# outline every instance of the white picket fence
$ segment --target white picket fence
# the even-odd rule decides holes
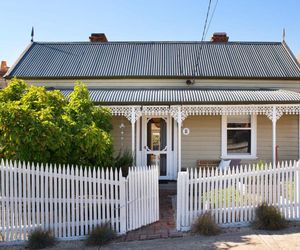
[[[158,167],[144,168],[130,168],[128,175],[128,184],[126,187],[127,211],[127,231],[134,230],[151,223],[159,220],[159,174]]]
[[[205,211],[210,210],[217,223],[223,226],[238,225],[246,225],[254,220],[255,212],[256,207],[263,202],[278,207],[287,220],[300,220],[300,161],[296,162],[281,162],[277,166],[267,165],[262,166],[258,165],[252,165],[242,166],[224,171],[215,170],[209,171],[198,169],[191,169],[185,172],[179,172],[177,186],[177,230],[189,230],[195,219]]]
[[[0,241],[26,240],[29,232],[36,228],[49,229],[53,232],[55,237],[63,239],[77,239],[86,235],[98,224],[109,222],[120,235],[126,232],[159,220],[158,191],[158,167],[131,167],[127,178],[123,177],[120,170],[87,168],[68,166],[36,165],[2,160],[0,166]]]

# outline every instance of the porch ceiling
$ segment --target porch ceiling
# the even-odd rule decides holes
[[[90,96],[93,102],[98,103],[103,103],[106,105],[133,105],[131,104],[140,105],[150,105],[157,104],[155,105],[186,104],[232,104],[280,104],[284,103],[289,104],[300,104],[300,93],[279,89],[204,89],[190,87],[192,88],[178,89],[142,89],[144,88],[134,89],[130,88],[124,89],[89,89]],[[68,89],[64,89],[60,90],[64,96],[69,96],[73,90]]]

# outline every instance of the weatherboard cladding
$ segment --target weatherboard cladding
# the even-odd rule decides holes
[[[8,77],[16,76],[26,78],[124,78],[145,78],[149,77],[158,78],[182,78],[191,76],[195,73],[195,77],[220,78],[300,78],[300,69],[294,57],[284,43],[272,42],[230,42],[226,43],[198,42],[113,42],[101,43],[79,42],[54,43],[46,42],[34,42],[9,72]],[[198,61],[199,64],[195,72],[195,66]]]
[[[169,89],[89,89],[89,92],[91,100],[96,103],[112,104],[149,104],[147,105],[156,104],[193,104],[230,104],[263,103],[267,104],[276,103],[300,103],[300,93],[284,90],[275,90],[269,89],[267,90],[255,89],[248,90],[242,89]],[[71,94],[72,90],[70,89],[59,90],[67,97]]]

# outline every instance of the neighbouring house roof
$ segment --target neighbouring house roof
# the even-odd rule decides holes
[[[123,104],[127,105],[134,104],[145,105],[162,104],[166,105],[177,104],[196,104],[200,105],[211,104],[262,104],[300,103],[300,93],[286,90],[276,89],[201,89],[197,88],[185,89],[131,89],[89,89],[90,98],[93,102],[110,105],[116,105]],[[64,89],[60,92],[67,97],[72,93],[72,89]]]
[[[0,66],[0,79],[2,79],[5,74],[6,74],[9,69],[8,65],[7,67],[7,62],[5,61],[1,61]]]
[[[300,79],[300,68],[294,56],[284,42],[228,42],[224,43],[208,42],[107,42],[103,43],[93,42],[33,42],[24,52],[16,63],[9,71],[5,77],[10,78],[14,76],[26,79],[85,79],[118,78],[185,78],[195,76],[196,78],[235,79]]]

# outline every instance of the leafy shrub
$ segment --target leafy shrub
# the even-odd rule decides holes
[[[82,82],[76,82],[73,91],[68,98],[64,97],[58,90],[48,90],[43,87],[39,87],[27,84],[25,81],[14,78],[10,82],[8,86],[0,90],[0,157],[8,159],[44,163],[49,163],[72,164],[90,166],[111,166],[113,162],[113,148],[111,132],[112,126],[111,122],[112,116],[111,111],[107,108],[95,106],[90,98],[87,87]]]
[[[265,170],[266,162],[262,160],[259,160],[257,164],[259,170]]]
[[[256,212],[256,216],[255,220],[253,224],[254,228],[260,229],[271,230],[279,230],[284,228],[287,226],[287,222],[283,216],[281,214],[278,208],[275,207],[264,202],[259,206],[257,207]]]
[[[210,235],[216,235],[220,233],[221,231],[220,229],[214,220],[214,219],[212,216],[210,211],[206,211],[206,212],[199,216],[198,217],[195,221],[192,226],[192,232],[196,234],[200,234],[209,236]]]
[[[87,239],[86,244],[92,246],[101,246],[108,243],[116,237],[116,233],[111,227],[109,223],[104,223],[106,224],[101,224],[94,228],[90,233]]]
[[[28,237],[28,245],[27,243],[28,248],[33,249],[39,249],[49,247],[54,245],[55,243],[55,239],[50,230],[43,230],[39,228],[31,232]]]
[[[115,157],[114,161],[114,165],[116,168],[120,168],[122,169],[122,173],[125,178],[128,174],[128,171],[129,167],[133,165],[133,157],[131,152],[127,150],[123,152],[120,151],[118,155]]]

